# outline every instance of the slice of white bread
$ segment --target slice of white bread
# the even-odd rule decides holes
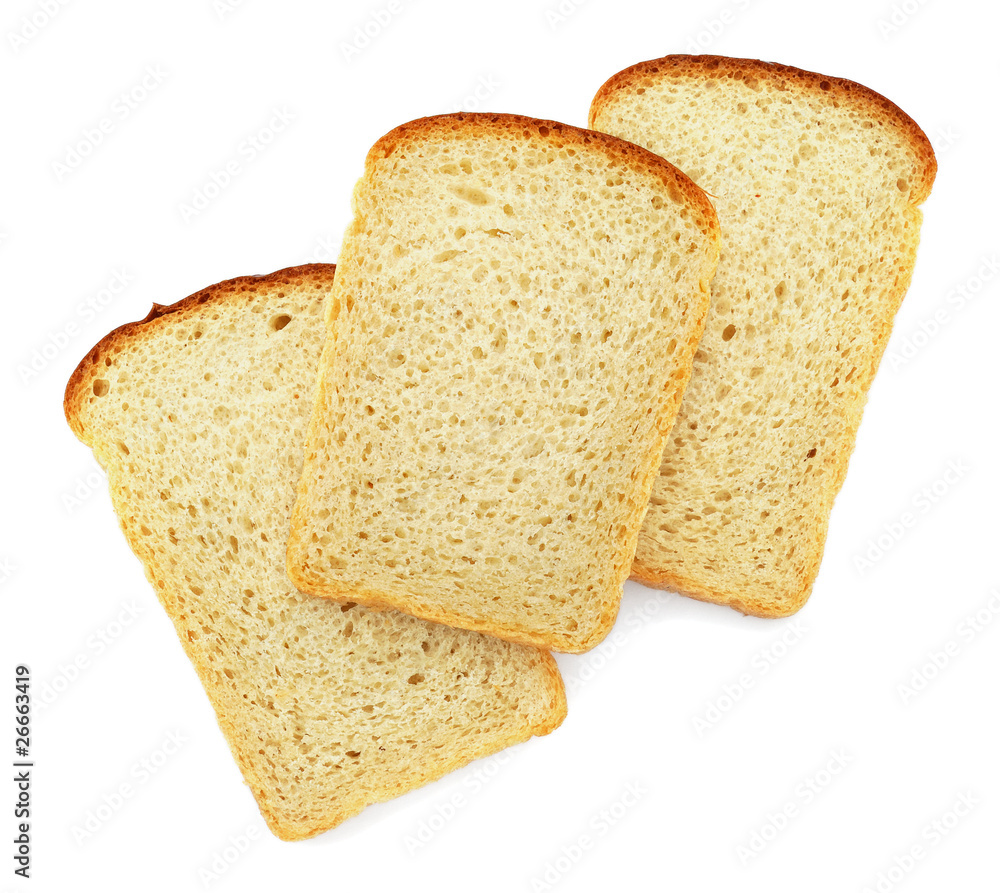
[[[692,377],[667,447],[638,543],[633,578],[762,616],[785,616],[798,610],[809,595],[819,567],[833,502],[844,478],[866,397],[914,266],[921,220],[918,205],[928,197],[937,170],[932,148],[920,128],[889,100],[856,83],[761,61],[710,57],[671,56],[633,66],[610,79],[597,93],[590,112],[590,126],[637,143],[670,159],[713,195],[723,231],[722,257],[712,287],[712,304]]]
[[[618,139],[553,122],[516,116],[463,114],[424,119],[397,128],[374,145],[354,194],[355,217],[346,235],[327,315],[329,331],[289,540],[288,573],[302,591],[382,607],[557,650],[579,652],[598,644],[613,624],[660,456],[686,382],[707,309],[709,281],[718,258],[718,221],[705,194],[660,157]]]
[[[217,713],[219,724],[271,830],[284,840],[301,839],[327,830],[371,804],[402,794],[474,759],[555,728],[566,714],[563,686],[551,654],[391,612],[375,612],[298,593],[285,574],[285,543],[316,372],[324,338],[323,302],[332,285],[334,266],[316,264],[220,283],[109,334],[83,360],[66,387],[65,412],[71,427],[107,471],[114,506],[131,547],[141,560]]]

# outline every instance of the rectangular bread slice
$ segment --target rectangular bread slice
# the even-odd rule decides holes
[[[937,170],[932,148],[920,128],[889,100],[856,83],[761,61],[713,57],[671,56],[634,66],[612,77],[597,93],[590,112],[590,126],[637,143],[670,159],[713,195],[724,235],[722,255],[712,289],[712,304],[691,379],[665,452],[638,543],[632,578],[761,616],[785,616],[799,609],[809,595],[819,567],[834,498],[842,484],[868,392],[914,267],[921,217],[918,205],[928,197]]]
[[[329,329],[289,541],[288,572],[299,589],[327,597],[402,610],[417,616],[562,651],[579,652],[598,644],[614,623],[649,494],[703,325],[719,239],[716,216],[703,192],[660,157],[621,140],[557,123],[510,115],[463,114],[412,121],[382,138],[371,150],[354,198],[355,217],[346,235],[326,321]]]
[[[285,574],[285,544],[313,388],[325,333],[322,304],[332,285],[334,266],[317,264],[223,282],[110,333],[82,361],[66,389],[65,410],[70,426],[107,471],[113,503],[129,543],[141,562],[209,696],[220,726],[271,830],[283,840],[303,839],[329,829],[371,804],[400,795],[474,759],[556,728],[566,713],[563,685],[551,654],[391,612],[375,612],[298,593]]]

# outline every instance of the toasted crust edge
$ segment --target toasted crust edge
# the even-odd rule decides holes
[[[63,409],[67,423],[79,440],[88,446],[92,446],[79,415],[87,376],[110,352],[142,332],[143,328],[164,316],[191,312],[209,303],[231,300],[239,296],[243,286],[266,283],[288,283],[306,276],[328,277],[333,281],[336,264],[312,263],[282,269],[269,274],[240,276],[211,285],[169,305],[153,304],[147,316],[142,319],[126,323],[114,329],[95,344],[79,362],[70,377],[64,392]]]
[[[367,174],[374,160],[387,158],[408,141],[447,129],[462,129],[480,136],[499,132],[532,129],[535,137],[556,146],[572,141],[580,145],[598,144],[606,152],[631,167],[644,168],[666,184],[675,186],[698,214],[700,227],[705,235],[718,241],[722,235],[715,210],[706,192],[666,159],[635,144],[603,132],[574,126],[551,120],[509,113],[459,113],[422,117],[400,125],[379,139],[368,153],[365,166]]]
[[[674,75],[705,78],[732,76],[742,78],[749,75],[765,78],[776,84],[792,83],[802,89],[823,95],[841,97],[865,109],[906,136],[916,156],[923,164],[923,169],[919,170],[921,189],[915,191],[910,203],[918,206],[929,196],[937,173],[937,161],[931,142],[919,125],[897,105],[871,88],[848,79],[831,76],[783,64],[748,58],[740,58],[711,55],[690,55],[676,54],[637,63],[616,73],[603,84],[592,101],[588,118],[591,127],[617,90],[643,77]]]
[[[195,312],[210,304],[243,299],[243,287],[262,283],[289,284],[309,275],[332,282],[336,267],[332,264],[313,263],[282,269],[266,275],[242,276],[216,283],[170,305],[154,304],[145,318],[119,326],[103,338],[84,356],[71,375],[64,393],[63,408],[68,424],[80,441],[94,450],[99,462],[98,446],[81,419],[81,408],[94,373],[105,356],[130,340],[141,336],[145,328],[165,316]],[[259,777],[254,766],[241,758],[233,746],[239,737],[237,728],[223,704],[203,685],[226,744],[253,794],[259,810],[272,833],[281,840],[294,841],[306,839],[333,829],[347,819],[359,814],[368,806],[398,797],[400,793],[387,787],[382,797],[341,800],[337,806],[313,821],[303,822],[273,809],[268,787]],[[534,737],[549,734],[561,725],[567,714],[565,686],[554,657],[546,651],[539,651],[538,656],[549,698],[549,706],[537,722],[519,734],[485,748],[469,748],[456,752],[453,758],[421,776],[404,793],[418,788],[472,762]],[[105,466],[109,474],[109,486],[122,532],[152,585],[156,554],[138,533],[132,519],[117,511],[113,467]],[[190,656],[179,636],[182,650],[197,670],[201,665]],[[159,601],[161,593],[153,587]]]
[[[624,583],[628,579],[648,498],[659,469],[660,459],[691,375],[693,355],[702,336],[711,298],[709,286],[721,254],[721,227],[709,195],[666,159],[633,143],[602,132],[516,114],[458,113],[421,118],[402,124],[379,139],[368,153],[364,170],[367,178],[375,162],[389,157],[408,142],[448,130],[465,128],[478,135],[506,130],[534,129],[536,137],[560,146],[570,139],[582,145],[596,144],[626,167],[645,169],[669,189],[676,188],[694,212],[698,227],[707,240],[697,294],[690,295],[691,332],[675,362],[681,374],[674,375],[667,386],[674,391],[657,418],[658,444],[652,444],[640,468],[645,468],[629,525],[633,532],[628,541],[621,544],[613,569],[613,584],[602,596],[596,623],[574,636],[496,625],[458,613],[429,607],[415,594],[407,599],[372,590],[349,589],[312,572],[308,566],[305,544],[309,533],[307,509],[310,498],[304,474],[297,489],[286,556],[286,572],[297,588],[310,594],[342,602],[353,601],[375,610],[395,609],[423,619],[486,634],[512,642],[565,653],[585,653],[605,639],[614,625],[619,611]],[[319,408],[326,404],[325,355],[314,399],[307,443],[313,440],[313,431],[322,424]],[[333,341],[332,326],[337,316],[328,316],[328,351]]]
[[[855,82],[776,63],[719,56],[672,55],[632,65],[609,78],[593,98],[588,120],[593,126],[615,91],[639,78],[670,74],[697,77],[752,74],[782,82],[792,82],[804,89],[841,96],[861,105],[895,127],[908,138],[915,155],[924,165],[919,172],[921,188],[912,195],[908,204],[915,216],[914,238],[903,247],[908,256],[907,274],[887,294],[888,310],[872,343],[872,362],[861,371],[859,382],[862,398],[849,417],[849,434],[833,458],[834,476],[829,487],[818,495],[821,521],[815,532],[813,548],[799,586],[783,595],[766,600],[702,585],[690,578],[666,568],[652,566],[635,558],[630,579],[651,587],[670,590],[698,600],[731,607],[745,614],[765,618],[779,618],[793,615],[804,606],[810,596],[821,565],[833,504],[845,480],[849,461],[854,449],[865,403],[890,337],[895,316],[912,281],[922,216],[918,206],[930,195],[937,171],[937,162],[931,143],[919,125],[894,103],[870,88]]]

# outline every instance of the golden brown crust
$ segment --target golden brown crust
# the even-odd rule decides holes
[[[87,384],[87,376],[103,359],[116,352],[127,342],[142,334],[143,329],[163,316],[193,312],[211,302],[239,299],[251,285],[294,283],[308,276],[332,281],[336,267],[332,264],[314,263],[279,270],[267,275],[243,276],[216,283],[170,305],[154,304],[144,319],[123,324],[102,338],[83,358],[72,373],[65,389],[63,404],[65,418],[76,436],[89,447],[93,445],[87,437],[80,413]]]
[[[937,171],[936,157],[929,139],[919,125],[888,98],[859,83],[781,64],[759,60],[708,55],[671,55],[638,63],[615,74],[598,90],[591,104],[589,120],[592,127],[598,115],[616,91],[648,77],[735,78],[745,80],[749,77],[765,78],[780,89],[797,88],[828,97],[831,101],[846,100],[869,112],[871,116],[896,129],[909,140],[915,156],[922,164],[918,171],[920,187],[914,191],[913,204],[920,204],[929,196]]]
[[[729,78],[766,78],[783,89],[797,88],[828,96],[833,102],[849,100],[908,139],[918,166],[913,181],[918,184],[911,197],[910,207],[919,224],[919,204],[929,196],[938,167],[931,143],[917,123],[887,98],[855,82],[774,63],[725,57],[675,55],[639,63],[614,75],[597,91],[588,116],[592,127],[615,93],[651,77]],[[888,291],[886,312],[873,340],[871,362],[858,371],[859,401],[845,407],[847,436],[832,460],[834,472],[828,487],[817,495],[821,510],[808,560],[795,589],[763,601],[740,592],[723,592],[664,567],[653,567],[638,559],[633,562],[631,579],[655,588],[668,589],[699,600],[727,605],[747,614],[769,618],[790,616],[800,609],[810,596],[821,562],[833,504],[846,476],[849,460],[853,451],[865,401],[891,333],[894,318],[911,281],[919,237],[919,226],[914,226],[912,240],[905,245],[906,275],[900,277]]]
[[[409,140],[437,133],[451,125],[453,129],[480,135],[488,134],[495,135],[497,131],[515,131],[560,147],[568,143],[601,147],[607,154],[634,169],[645,169],[670,188],[676,188],[697,213],[698,226],[706,236],[718,243],[721,231],[714,207],[704,191],[682,172],[662,157],[630,142],[599,131],[585,129],[550,120],[504,113],[455,113],[417,119],[399,126],[378,140],[368,153],[368,166],[375,159],[389,157]]]

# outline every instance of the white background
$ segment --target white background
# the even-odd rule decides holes
[[[8,0],[0,17],[0,99],[2,110],[0,237],[3,512],[0,521],[0,715],[13,716],[13,666],[29,662],[36,681],[65,689],[45,711],[35,703],[34,880],[18,882],[5,842],[0,890],[200,890],[202,869],[249,827],[256,838],[209,890],[533,890],[545,875],[561,890],[865,890],[916,844],[925,855],[876,889],[918,891],[996,889],[1000,796],[1000,608],[998,567],[997,275],[977,281],[979,268],[997,260],[997,6],[971,0],[909,0],[894,12],[889,0],[739,0],[677,3],[618,0],[536,3],[402,0],[381,34],[348,59],[343,47],[383,4],[176,0],[170,3],[68,2],[47,22],[38,1]],[[531,114],[584,125],[591,96],[606,78],[632,62],[692,48],[692,39],[709,52],[774,60],[860,81],[889,96],[920,123],[937,147],[941,173],[927,204],[918,267],[870,400],[812,599],[793,621],[765,621],[629,584],[613,639],[590,655],[559,658],[569,689],[569,717],[558,731],[367,812],[309,843],[282,844],[266,832],[165,615],[118,531],[103,482],[61,418],[62,387],[81,355],[111,328],[224,278],[335,257],[367,148],[404,120],[463,107]],[[136,794],[88,842],[77,844],[72,831],[125,780]],[[208,208],[185,221],[182,206],[233,158],[241,171]],[[855,560],[907,510],[917,521],[865,570]],[[55,167],[103,116],[112,131],[69,173]],[[899,689],[952,640],[958,649],[919,694],[905,698]],[[252,161],[239,148],[281,109],[294,118]],[[188,740],[145,784],[137,782],[136,761],[153,758],[171,731]],[[132,282],[90,318],[77,310],[123,268]],[[93,640],[133,601],[139,616],[99,655]],[[145,99],[123,117],[120,96],[141,84],[146,68],[162,70]],[[55,355],[26,383],[18,372],[36,350]],[[13,724],[0,738],[0,762],[12,760]],[[790,803],[796,813],[779,833],[768,823]],[[919,333],[941,308],[949,314],[932,338]],[[976,806],[956,823],[948,815],[959,796]],[[89,666],[67,685],[65,668],[82,655]],[[834,776],[819,775],[835,751],[847,765]],[[633,805],[615,809],[630,783],[643,793]],[[13,835],[12,807],[3,805],[1,839]],[[447,822],[440,808],[458,794],[465,799]],[[762,852],[744,858],[756,832],[767,837]],[[415,850],[406,840],[433,826],[430,840]],[[963,307],[955,289],[984,287]],[[953,825],[935,845],[933,821]],[[572,847],[584,833],[594,844],[580,855]],[[950,462],[968,470],[942,484]],[[70,327],[62,349],[45,348]],[[33,36],[22,15],[43,22]],[[14,802],[9,781],[0,802]]]

